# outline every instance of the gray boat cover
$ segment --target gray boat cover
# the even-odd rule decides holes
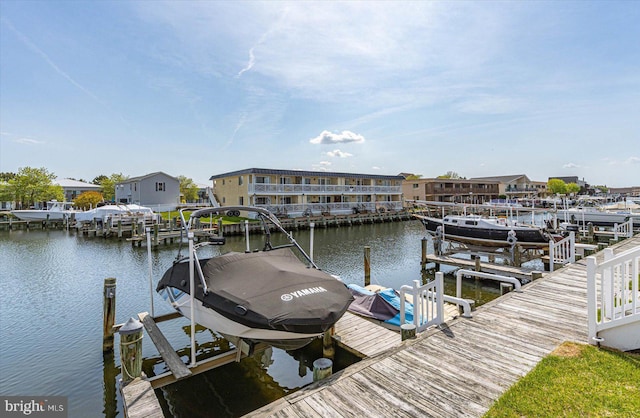
[[[200,261],[208,289],[208,294],[204,294],[197,271],[195,272],[196,284],[196,298],[202,302],[204,306],[214,310],[234,321],[253,328],[272,329],[300,333],[321,333],[332,327],[344,313],[353,299],[351,293],[342,282],[321,270],[309,267],[295,256],[289,247],[269,251],[248,253],[230,253]],[[167,286],[189,293],[189,273],[188,262],[180,262],[173,265],[164,275],[157,287],[158,292]]]
[[[349,289],[355,299],[347,310],[357,314],[382,321],[386,321],[391,319],[398,315],[400,311],[383,298],[382,295],[376,292],[372,292],[365,288],[354,284],[350,284]]]

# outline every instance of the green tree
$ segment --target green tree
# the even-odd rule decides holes
[[[128,176],[126,176],[121,173],[115,173],[108,177],[104,176],[100,177],[99,183],[102,188],[102,194],[105,201],[109,201],[113,202],[115,199],[115,188],[116,184],[124,181],[128,179]],[[98,179],[98,177],[95,178]]]
[[[94,191],[88,191],[83,193],[76,197],[74,201],[74,206],[80,209],[85,210],[91,209],[96,207],[97,203],[104,201],[102,194],[98,192]]]
[[[570,194],[574,193],[578,193],[581,189],[579,185],[573,182],[566,184],[566,193]]]
[[[64,200],[63,188],[59,185],[54,185],[53,181],[56,177],[54,173],[49,173],[47,169],[41,168],[24,167],[19,169],[15,177],[8,182],[13,193],[13,201],[19,202],[21,207],[28,207],[38,202],[42,202],[55,199],[60,201]]]
[[[462,179],[462,178],[457,172],[451,171],[449,171],[443,175],[438,176],[437,178],[442,179]]]
[[[91,183],[96,185],[100,185],[103,180],[107,180],[109,178],[105,175],[99,175],[93,179]]]
[[[11,172],[0,172],[0,182],[5,181],[3,182],[7,182],[12,179],[15,178],[16,174]]]
[[[0,180],[0,202],[10,202],[14,200],[14,196],[15,194],[13,190],[13,186],[8,182],[3,180]]]
[[[197,200],[199,187],[194,183],[192,179],[182,175],[179,175],[177,178],[179,181],[180,194],[182,195],[185,202],[188,202]]]
[[[413,174],[406,176],[405,180],[412,180],[419,179],[423,177],[421,174]]]
[[[566,194],[567,192],[567,186],[565,182],[563,180],[559,179],[549,179],[547,185],[547,189],[550,193],[555,194]]]

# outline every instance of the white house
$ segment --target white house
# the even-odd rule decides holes
[[[102,186],[94,184],[65,178],[63,179],[55,179],[53,183],[61,186],[63,190],[64,194],[64,201],[71,202],[81,194],[85,192],[91,191],[100,192]]]
[[[179,180],[162,172],[156,172],[145,175],[131,178],[116,184],[115,197],[116,202],[129,204],[130,203],[137,204],[151,208],[157,211],[164,211],[175,210],[180,202],[180,188]]]

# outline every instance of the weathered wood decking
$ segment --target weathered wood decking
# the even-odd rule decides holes
[[[581,260],[523,287],[523,293],[510,293],[478,308],[471,319],[457,318],[441,329],[427,331],[414,340],[405,341],[398,346],[363,360],[325,380],[312,385],[253,412],[247,416],[310,417],[377,417],[400,416],[481,417],[506,390],[560,344],[565,341],[587,342],[586,278],[586,262]],[[639,235],[611,247],[615,253],[640,245]]]

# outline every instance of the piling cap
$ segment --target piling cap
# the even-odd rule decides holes
[[[119,333],[121,335],[127,335],[136,333],[141,331],[143,327],[143,324],[138,320],[132,317],[120,328]]]

